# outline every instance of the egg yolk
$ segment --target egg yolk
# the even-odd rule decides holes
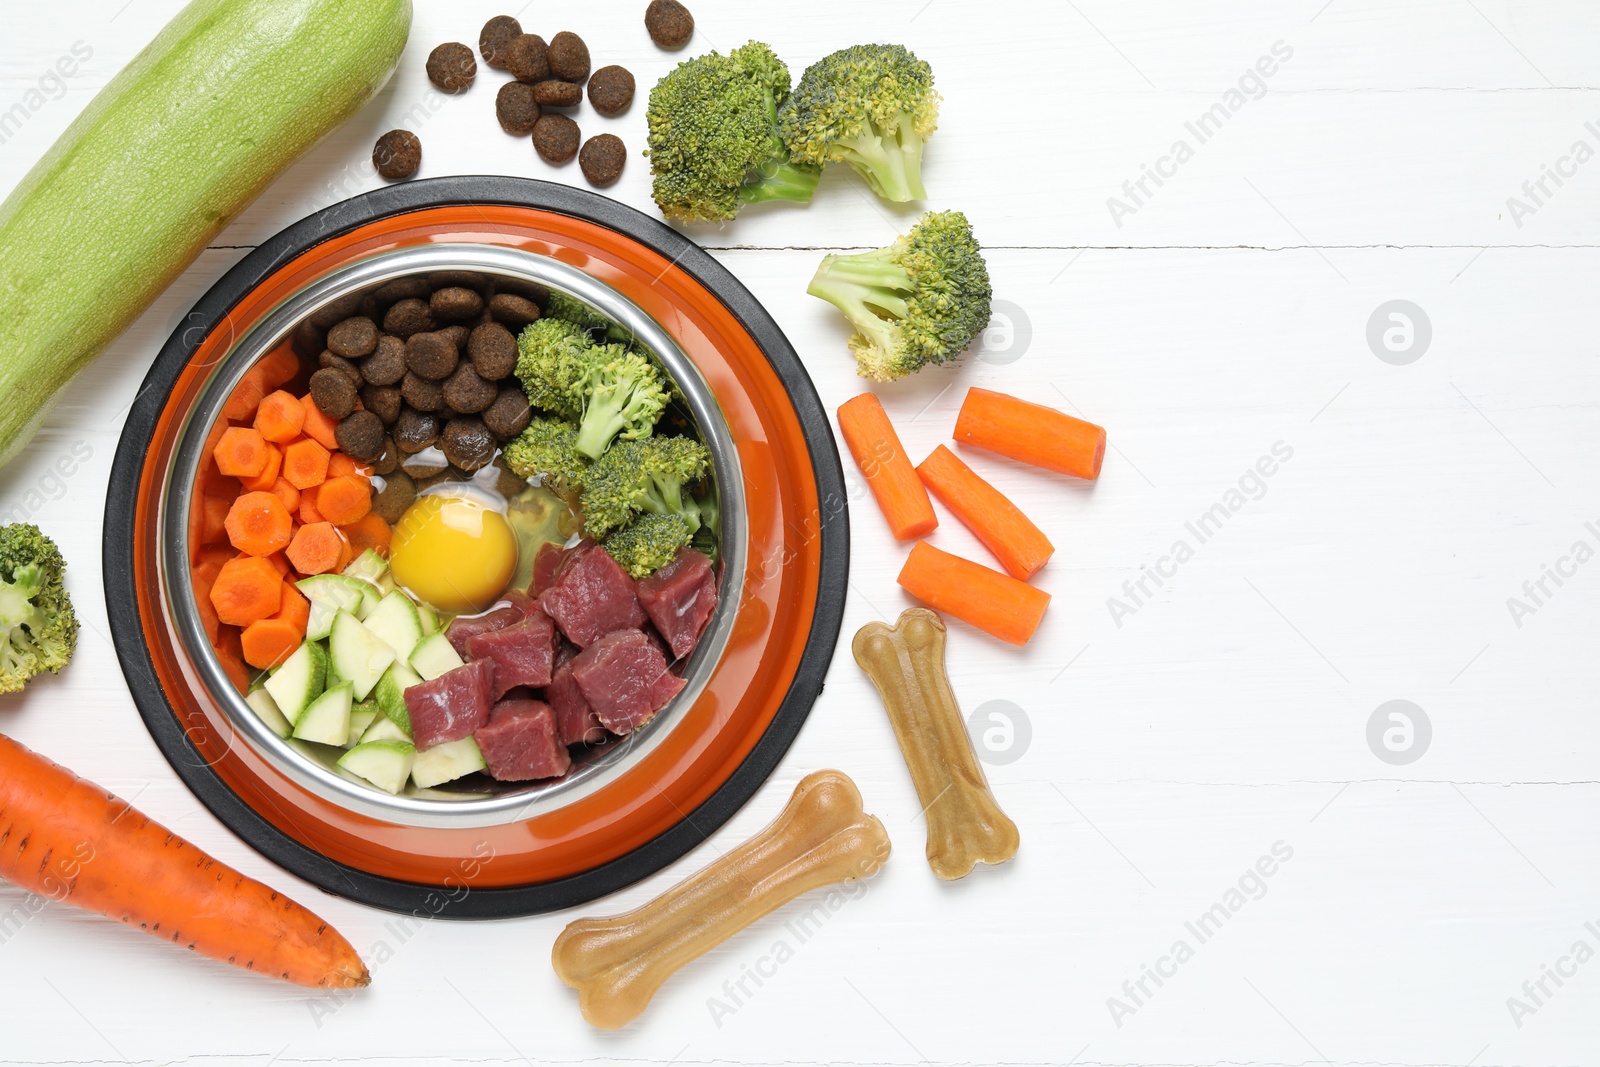
[[[439,610],[454,613],[478,612],[490,606],[507,586],[517,567],[516,538],[506,518],[489,504],[465,495],[429,494],[418,498],[406,511],[394,529],[390,551],[390,564],[394,580],[411,594]]]

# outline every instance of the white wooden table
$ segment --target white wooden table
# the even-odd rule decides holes
[[[1030,741],[990,755],[989,777],[1024,836],[1017,861],[945,886],[924,865],[918,805],[879,703],[842,647],[821,703],[771,783],[705,849],[586,912],[616,911],[644,900],[766,823],[806,771],[836,765],[854,776],[897,846],[886,871],[801,945],[775,915],[677,976],[638,1023],[615,1035],[590,1031],[546,962],[553,936],[574,915],[401,930],[392,916],[321,894],[265,862],[217,823],[176,779],[147,736],[116,669],[99,584],[102,499],[123,413],[160,344],[192,302],[253,245],[309,211],[377,184],[366,161],[374,138],[427,98],[424,56],[503,10],[488,0],[422,0],[402,70],[376,103],[289,172],[70,391],[23,457],[0,473],[0,509],[35,520],[62,542],[85,631],[72,669],[0,704],[0,728],[125,796],[208,851],[312,905],[379,963],[373,986],[329,1015],[302,991],[200,961],[127,929],[50,905],[0,937],[0,1062],[509,1064],[514,1062],[1272,1064],[1573,1064],[1600,1060],[1600,800],[1600,667],[1594,654],[1600,563],[1563,563],[1579,541],[1600,548],[1600,380],[1594,311],[1600,252],[1600,7],[1582,0],[1070,0],[818,0],[768,14],[769,5],[696,0],[697,51],[763,37],[796,67],[857,40],[902,40],[934,65],[946,102],[926,163],[931,206],[965,209],[985,244],[1004,312],[980,357],[881,392],[914,457],[946,439],[967,384],[1038,397],[1108,426],[1113,449],[1093,488],[989,458],[973,460],[1051,532],[1060,550],[1039,581],[1056,599],[1032,647],[1016,652],[955,624],[951,672],[966,709],[1006,700],[1026,716]],[[842,170],[829,172],[810,210],[765,210],[695,234],[768,305],[802,354],[830,409],[858,391],[840,319],[803,289],[823,250],[883,245],[908,223]],[[0,108],[36,101],[0,147],[0,188],[10,189],[90,98],[180,7],[182,0],[61,0],[7,7],[0,39]],[[495,75],[421,122],[425,175],[495,172],[581,182],[500,133],[491,114]],[[676,60],[648,43],[637,0],[525,12],[530,30],[572,29],[648,87]],[[846,633],[909,604],[893,581],[904,554],[859,495]],[[1398,755],[1368,744],[1369,720],[1392,699],[1420,707],[1432,734]],[[1410,350],[1369,346],[1369,319],[1396,299],[1412,303]],[[613,196],[650,211],[647,168],[635,153]],[[621,120],[579,119],[643,148],[643,99]],[[982,560],[982,549],[948,518],[934,542]],[[39,78],[76,49],[93,53],[62,87]],[[1186,526],[1220,502],[1228,518],[1203,543]],[[1189,926],[1220,903],[1226,919],[1203,941]],[[1534,201],[1523,189],[1548,167],[1567,172]],[[1549,565],[1570,575],[1528,598]],[[0,917],[25,899],[0,888]]]

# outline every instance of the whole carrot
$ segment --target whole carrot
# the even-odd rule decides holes
[[[119,921],[231,965],[306,986],[344,988],[369,985],[370,975],[351,945],[323,921],[293,901],[205,854],[95,785],[0,734],[0,877],[25,889]]]

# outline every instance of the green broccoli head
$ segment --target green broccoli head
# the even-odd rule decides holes
[[[543,485],[565,495],[575,494],[581,490],[587,476],[588,460],[575,450],[576,430],[575,425],[559,419],[537,417],[530,420],[529,424],[519,436],[503,446],[503,457],[507,467],[520,477],[531,480],[538,477]]]
[[[671,562],[681,548],[690,541],[692,534],[689,523],[683,516],[647,513],[640,516],[627,526],[613,533],[602,541],[602,545],[634,579],[643,578]]]
[[[651,93],[646,115],[654,197],[665,218],[686,221],[719,221],[733,219],[744,204],[774,200],[809,203],[820,175],[820,167],[793,163],[777,129],[778,108],[788,96],[791,80],[787,66],[764,44],[753,41],[724,55],[714,52],[682,62],[659,81]]]
[[[14,524],[0,528],[0,632],[5,636],[4,647],[0,649],[0,693],[18,692],[37,674],[44,671],[57,672],[68,663],[77,645],[78,623],[63,582],[65,562],[56,544],[34,525]]]
[[[519,352],[515,372],[533,406],[554,415],[575,421],[581,413],[583,404],[582,382],[594,357],[594,346],[588,333],[582,326],[563,319],[543,317],[530,324],[522,331],[518,342]]]
[[[889,201],[904,202],[926,198],[921,173],[922,145],[936,128],[939,102],[930,66],[901,45],[857,45],[833,53],[809,67],[780,111],[779,124],[783,139],[794,161],[819,166],[831,162],[847,162],[864,178],[876,194]]]
[[[884,382],[908,375],[931,363],[944,363],[957,357],[990,322],[992,289],[984,257],[965,214],[955,211],[925,213],[907,234],[886,248],[854,255],[829,255],[821,263],[807,291],[839,307],[857,330],[849,343],[862,377]]]
[[[582,405],[575,448],[590,459],[599,459],[619,436],[626,441],[651,436],[655,424],[670,399],[669,387],[651,360],[639,353],[627,351],[620,345],[613,344],[594,347],[581,383]]]
[[[707,476],[711,469],[711,456],[704,445],[687,437],[650,437],[637,441],[618,441],[591,466],[582,497],[586,532],[597,540],[644,514],[681,516],[689,526],[689,536],[701,526],[701,509],[689,488]]]
[[[588,329],[593,328],[607,328],[610,324],[607,319],[587,304],[559,290],[550,290],[544,314],[545,318],[560,320]]]

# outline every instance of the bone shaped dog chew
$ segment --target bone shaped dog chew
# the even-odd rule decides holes
[[[560,980],[579,990],[580,1011],[588,1022],[602,1029],[616,1029],[640,1015],[658,989],[677,970],[777,908],[811,889],[872,876],[883,864],[890,852],[889,837],[878,819],[864,812],[860,793],[851,779],[839,771],[823,770],[803,778],[778,818],[759,834],[646,905],[612,918],[576,920],[556,939],[551,960]]]
[[[923,807],[927,826],[926,856],[934,873],[943,879],[958,879],[969,874],[977,862],[1000,863],[1014,856],[1019,846],[1018,828],[997,805],[978,762],[945,670],[945,625],[937,613],[920,607],[905,610],[893,628],[875,621],[860,629],[851,645],[857,663],[879,689]]]

